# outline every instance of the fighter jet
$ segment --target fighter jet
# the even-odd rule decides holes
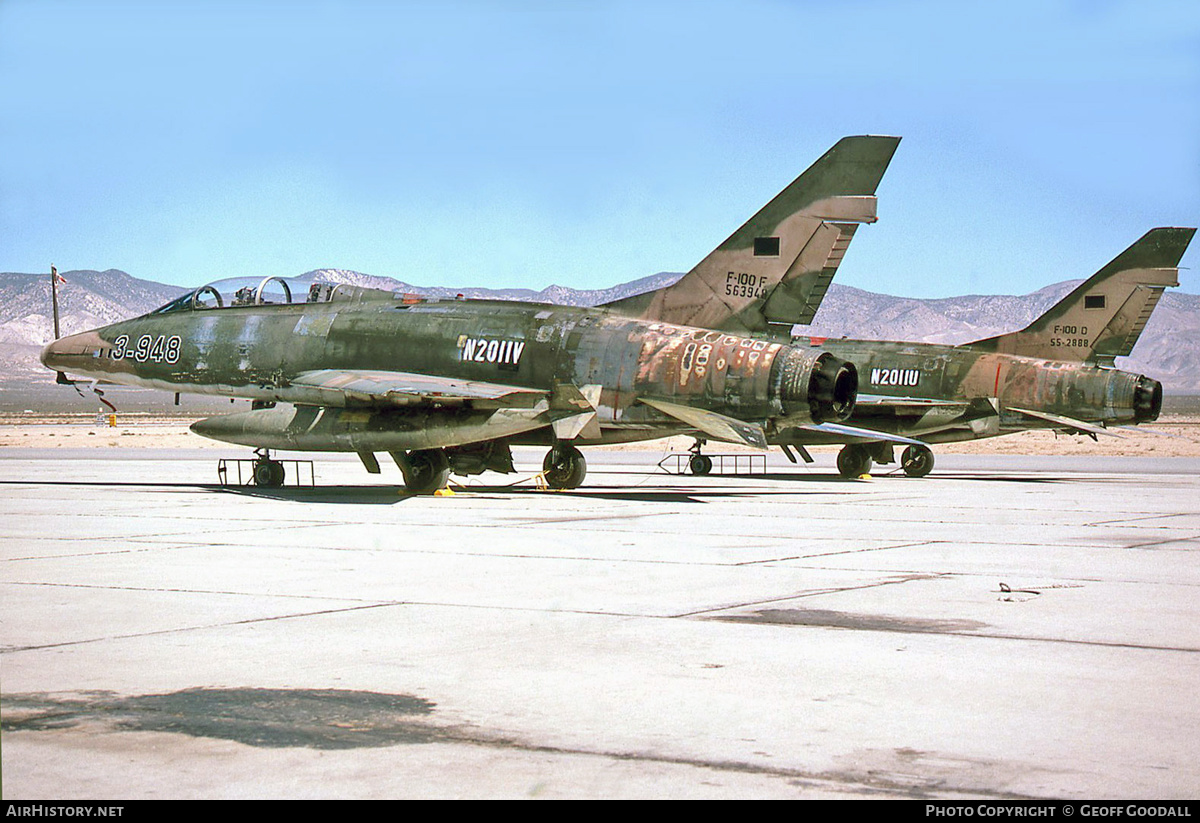
[[[121,384],[252,400],[251,410],[199,420],[191,428],[200,435],[257,449],[254,480],[265,487],[283,484],[283,465],[270,456],[271,449],[356,452],[369,472],[379,473],[378,452],[390,453],[414,494],[444,488],[450,472],[513,471],[511,444],[538,443],[550,446],[542,467],[549,486],[566,489],[580,486],[587,467],[579,446],[658,438],[682,432],[764,448],[779,431],[818,429],[845,420],[853,410],[857,383],[856,367],[820,349],[703,328],[703,312],[650,321],[615,307],[591,309],[502,301],[422,298],[393,292],[319,283],[304,288],[283,278],[269,277],[204,285],[143,316],[57,340],[41,353],[48,369]],[[702,263],[704,281],[717,290],[717,266],[738,265],[747,278],[725,278],[726,307],[757,299],[751,279],[760,269],[780,275],[826,272],[847,221],[872,221],[875,188],[894,151],[896,138],[843,139]]]
[[[1158,380],[1114,368],[1114,357],[1128,356],[1167,287],[1178,286],[1178,265],[1193,236],[1195,228],[1157,228],[1150,231],[1024,329],[959,346],[793,338],[792,345],[822,346],[841,357],[854,357],[862,375],[864,394],[850,425],[908,435],[928,443],[955,442],[1041,428],[1091,436],[1114,434],[1109,427],[1152,422],[1160,415],[1164,390]],[[892,443],[857,437],[830,440],[822,433],[801,434],[806,443],[846,442],[838,457],[839,472],[850,478],[870,471],[872,462],[889,463],[894,461]],[[921,477],[933,470],[933,453],[926,445],[908,445],[899,462],[906,476]]]
[[[1089,436],[1112,435],[1109,426],[1153,422],[1161,411],[1162,387],[1158,381],[1114,368],[1114,358],[1129,355],[1165,288],[1178,285],[1178,264],[1195,232],[1195,228],[1157,228],[1150,231],[1024,329],[959,346],[790,336],[791,325],[811,323],[814,307],[773,314],[773,330],[756,336],[786,340],[792,345],[820,347],[859,365],[862,392],[849,423],[855,427],[921,440],[907,446],[899,463],[907,476],[922,477],[932,471],[934,456],[926,444],[978,439],[1041,427]],[[874,462],[893,463],[895,440],[827,429],[822,432],[780,429],[769,437],[793,459],[792,446],[809,462],[805,445],[845,444],[838,457],[839,473],[850,478],[869,473]],[[711,319],[718,328],[743,329],[743,315]],[[761,306],[769,305],[774,283],[767,282]],[[693,471],[706,463],[693,460]]]

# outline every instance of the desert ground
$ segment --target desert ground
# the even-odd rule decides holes
[[[44,413],[30,412],[0,412],[0,448],[74,448],[103,447],[208,449],[229,453],[250,450],[209,440],[189,432],[188,425],[206,414],[137,412],[119,412],[115,415],[77,412]],[[971,454],[1163,457],[1200,457],[1200,411],[1185,408],[1166,412],[1154,424],[1113,430],[1115,436],[1097,438],[1059,434],[1049,430],[1035,430],[977,441],[934,445],[935,454]],[[607,450],[633,450],[664,454],[685,452],[692,442],[690,437],[674,437],[655,441],[603,448]],[[711,443],[705,448],[708,453],[751,451],[727,444]],[[814,455],[837,453],[839,446],[810,447]]]

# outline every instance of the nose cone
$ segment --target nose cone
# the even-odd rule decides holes
[[[46,367],[53,370],[61,371],[63,367],[63,362],[62,358],[64,342],[70,338],[61,338],[44,347],[40,354],[40,361]]]
[[[40,355],[40,360],[47,368],[60,372],[69,372],[77,374],[88,374],[95,371],[96,358],[103,344],[96,330],[57,339],[43,349]]]

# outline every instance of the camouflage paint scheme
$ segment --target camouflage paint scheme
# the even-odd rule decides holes
[[[901,138],[884,136],[844,137],[679,281],[669,287],[609,303],[606,307],[627,317],[656,320],[744,334],[767,332],[777,323],[810,324],[859,224],[876,222],[876,189],[898,146]]]
[[[56,341],[42,355],[47,367],[91,378],[158,389],[246,398],[257,401],[260,408],[197,422],[193,430],[208,437],[262,448],[393,453],[404,469],[403,451],[449,450],[447,468],[455,468],[456,448],[505,441],[485,468],[510,467],[506,445],[522,434],[527,441],[584,445],[650,438],[701,428],[710,437],[766,447],[766,433],[782,426],[806,426],[847,417],[854,403],[854,368],[821,351],[699,329],[632,320],[602,310],[497,301],[425,300],[384,291],[339,287],[317,302],[212,305],[210,298],[222,289],[210,285],[147,315]],[[456,468],[470,469],[476,450]]]
[[[252,399],[254,409],[196,422],[194,432],[259,449],[256,481],[277,486],[284,478],[266,449],[357,451],[369,471],[379,472],[375,451],[391,452],[412,490],[427,491],[443,486],[448,472],[512,471],[510,443],[551,444],[545,465],[549,483],[569,489],[583,481],[584,461],[576,446],[668,436],[680,432],[764,448],[781,430],[814,431],[851,414],[857,383],[854,367],[818,349],[701,327],[707,315],[745,314],[741,329],[765,328],[761,284],[773,278],[778,294],[799,306],[822,294],[848,243],[854,221],[874,221],[874,191],[892,156],[898,137],[845,137],[684,278],[655,318],[635,305],[590,309],[498,301],[430,300],[380,291],[314,283],[305,299],[294,299],[292,284],[279,278],[204,286],[145,316],[58,340],[43,351],[43,364],[62,373],[159,389]]]
[[[1129,355],[1165,288],[1178,285],[1178,264],[1196,230],[1192,228],[1162,227],[1150,231],[1024,329],[960,346],[791,336],[791,324],[812,321],[811,308],[781,317],[762,337],[825,349],[858,365],[860,394],[851,426],[936,443],[983,438],[1036,428],[1047,428],[1090,435],[1111,434],[1106,426],[1151,422],[1159,417],[1163,389],[1156,380],[1114,368],[1114,357]],[[808,445],[847,443],[839,458],[839,470],[848,477],[870,472],[872,462],[893,462],[893,443],[886,438],[800,429],[778,431],[769,442],[787,447]],[[931,450],[915,443],[907,448],[900,464],[911,477],[927,475],[934,463]],[[751,309],[744,307],[723,317],[709,317],[717,328],[741,329]],[[765,307],[774,295],[768,282],[761,305]]]

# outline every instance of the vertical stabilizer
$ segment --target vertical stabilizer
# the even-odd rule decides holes
[[[1111,364],[1114,357],[1129,355],[1165,288],[1178,285],[1178,264],[1197,229],[1162,227],[1150,231],[1024,329],[969,344],[972,349],[1064,361],[1096,361]]]
[[[843,138],[677,283],[666,288],[610,303],[606,307],[630,317],[744,333],[764,331],[773,324],[810,323],[859,223],[875,223],[878,185],[899,143],[899,137],[854,136]]]

